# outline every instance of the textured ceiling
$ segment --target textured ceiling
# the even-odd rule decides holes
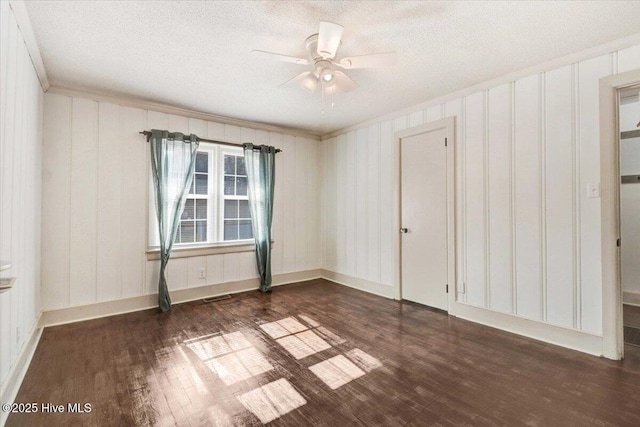
[[[50,81],[57,86],[127,95],[214,114],[302,129],[321,134],[343,128],[523,68],[638,32],[640,19],[640,1],[542,2],[367,2],[363,1],[255,2],[126,1],[108,2],[58,1],[33,1],[26,4]],[[311,95],[302,89],[280,89],[280,84],[306,69],[300,65],[276,62],[250,55],[252,48],[300,56],[305,56],[304,39],[316,32],[320,20],[336,22],[346,27],[338,57],[388,51],[398,51],[398,64],[392,67],[347,71],[348,75],[360,85],[356,91],[334,97],[335,106],[321,116],[322,103],[319,94]]]

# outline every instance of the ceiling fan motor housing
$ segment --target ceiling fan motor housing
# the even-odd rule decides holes
[[[332,60],[332,57],[325,57],[319,54],[317,50],[318,44],[318,34],[313,34],[306,39],[305,43],[305,47],[308,53],[310,59],[315,62],[319,60]],[[343,44],[340,40],[339,45]]]

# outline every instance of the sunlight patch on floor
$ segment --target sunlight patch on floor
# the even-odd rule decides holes
[[[208,360],[218,356],[252,346],[251,344],[241,332],[236,332],[227,334],[211,336],[207,338],[187,341],[187,347],[191,349],[201,360]]]
[[[348,359],[343,355],[339,355],[309,367],[310,370],[329,387],[334,390],[346,384],[355,379],[365,375],[365,372]]]
[[[293,317],[289,317],[281,320],[260,325],[260,328],[270,336],[271,338],[276,339],[292,334],[303,331],[309,329]]]
[[[286,379],[280,379],[238,396],[238,399],[242,405],[260,419],[261,423],[268,423],[306,404],[308,402],[294,388]]]
[[[212,371],[216,373],[223,382],[227,385],[231,385],[238,382],[269,371],[275,369],[260,352],[253,347],[251,347],[204,362]]]
[[[332,347],[329,344],[312,331],[308,330],[297,334],[284,337],[275,341],[279,344],[295,358],[299,360]]]
[[[346,340],[340,337],[327,329],[327,328],[323,327],[319,327],[314,330],[318,333],[327,341],[332,345],[335,346],[345,343],[346,343]]]
[[[365,352],[357,348],[356,348],[345,353],[347,357],[367,373],[377,368],[382,367],[382,363],[377,359]]]

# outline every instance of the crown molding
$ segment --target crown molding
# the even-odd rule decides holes
[[[586,60],[640,44],[640,32],[632,35],[554,59],[482,82],[423,102],[403,109],[399,110],[335,131],[322,135],[320,140],[326,140],[348,132],[360,129],[379,122],[393,119],[431,106],[438,105],[507,83],[532,75],[545,72],[568,65]]]
[[[9,5],[12,11],[25,43],[28,52],[35,70],[42,89],[45,93],[49,89],[50,85],[46,71],[33,29],[26,8],[24,1],[20,0],[10,0]]]
[[[271,124],[256,122],[224,116],[178,107],[133,96],[99,91],[94,91],[58,86],[51,86],[47,92],[71,97],[75,97],[110,103],[123,106],[138,108],[203,120],[253,129],[302,137],[318,141],[320,140],[320,135],[303,129],[291,128]]]

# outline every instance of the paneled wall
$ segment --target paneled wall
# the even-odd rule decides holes
[[[40,314],[40,245],[42,122],[43,93],[19,28],[8,3],[4,1],[0,3],[0,124],[0,259],[10,261],[12,266],[9,270],[3,271],[0,276],[18,277],[12,290],[0,293],[0,395],[4,389],[10,371],[35,325]]]
[[[600,263],[600,198],[587,198],[587,184],[599,184],[599,121],[598,80],[606,76],[640,67],[640,45],[516,80],[456,99],[377,122],[324,140],[322,144],[323,167],[323,209],[322,232],[325,237],[324,269],[368,280],[371,290],[393,297],[393,242],[399,236],[393,225],[393,134],[400,130],[450,116],[456,116],[455,162],[456,166],[456,278],[466,284],[466,293],[457,295],[459,302],[596,334],[602,331],[602,293]]]
[[[42,274],[44,311],[157,293],[159,261],[147,261],[145,253],[147,244],[148,146],[139,131],[154,128],[193,133],[205,138],[274,145],[284,151],[277,155],[273,231],[273,275],[320,268],[318,166],[320,144],[316,140],[277,133],[268,132],[84,99],[47,93],[45,97],[43,183],[43,245]],[[228,254],[172,259],[168,267],[168,283],[171,290],[235,281],[257,277],[253,251]],[[206,268],[206,279],[198,279],[199,268]]]

